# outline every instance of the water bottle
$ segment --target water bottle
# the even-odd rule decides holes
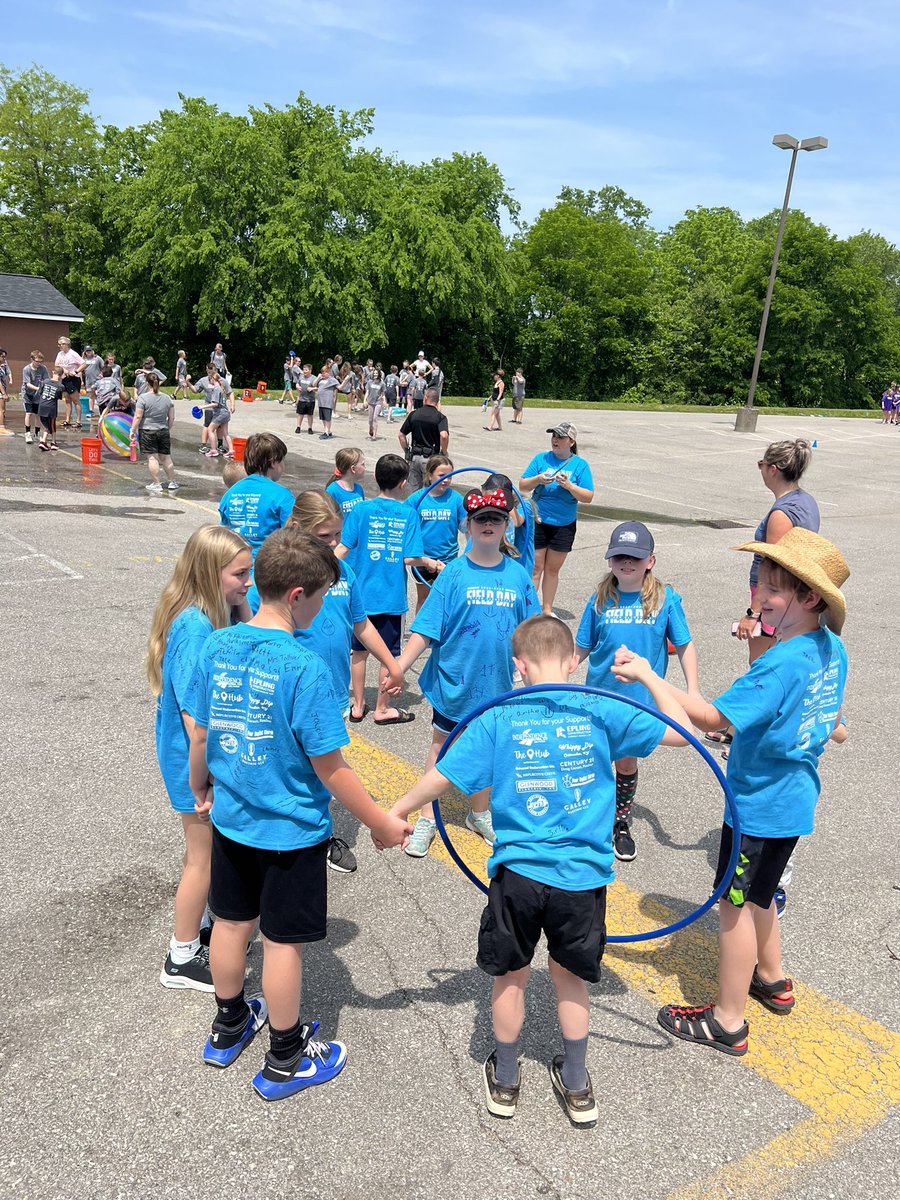
[[[90,416],[90,400],[89,396],[86,392],[82,391],[79,398],[80,404],[80,423],[89,434],[91,427]]]

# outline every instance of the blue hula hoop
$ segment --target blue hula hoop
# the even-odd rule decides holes
[[[498,473],[493,470],[485,467],[476,466],[465,468],[457,468],[436,480],[426,488],[418,499],[412,506],[417,514],[426,496],[429,492],[447,479],[462,473],[476,472],[482,472],[489,476]],[[533,520],[530,507],[516,487],[513,485],[512,490],[518,499],[521,506],[525,522],[526,531],[531,535],[532,531]],[[413,567],[411,571],[415,581],[429,587],[432,584],[421,577],[417,568]]]
[[[644,703],[607,690],[579,684],[545,684],[507,692],[476,707],[457,723],[438,753],[435,766],[438,766],[452,743],[463,731],[470,722],[487,710],[527,695],[551,692],[580,692],[618,701],[657,718],[679,733],[699,752],[722,788],[733,831],[731,856],[721,881],[710,897],[688,915],[661,929],[626,935],[607,935],[607,943],[623,943],[647,941],[667,936],[684,928],[704,914],[718,901],[728,888],[738,861],[740,850],[740,827],[735,798],[723,772],[712,756],[693,734],[673,720]],[[439,802],[434,800],[433,809],[438,831],[452,859],[465,876],[485,895],[489,890],[461,858],[450,838],[440,812]]]

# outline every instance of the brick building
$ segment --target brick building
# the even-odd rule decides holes
[[[52,365],[58,351],[57,342],[60,336],[70,336],[70,326],[82,323],[85,319],[83,314],[43,277],[0,273],[0,347],[6,349],[13,374],[13,392],[19,392],[22,369],[29,362],[31,351],[38,350],[43,353],[48,366]]]

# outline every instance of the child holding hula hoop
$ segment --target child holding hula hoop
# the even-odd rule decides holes
[[[512,494],[502,489],[486,494],[474,489],[464,499],[471,548],[440,571],[423,606],[411,625],[411,636],[398,661],[404,674],[430,644],[431,652],[420,678],[421,690],[432,706],[432,739],[425,770],[433,769],[439,750],[458,721],[478,703],[512,689],[511,642],[513,631],[522,621],[540,610],[532,580],[518,563],[501,553],[500,545],[506,531],[513,502]],[[425,804],[405,851],[410,857],[424,858],[437,830],[431,803]],[[474,798],[465,825],[491,845],[495,841],[486,792]]]
[[[548,691],[513,698],[474,717],[445,755],[390,811],[401,818],[439,797],[451,783],[468,796],[489,788],[496,839],[487,867],[491,882],[478,939],[478,966],[493,978],[492,1013],[495,1047],[483,1066],[485,1104],[494,1117],[509,1118],[515,1115],[522,1080],[518,1056],[531,960],[542,933],[546,936],[564,1052],[550,1062],[551,1083],[574,1125],[596,1123],[598,1111],[586,1062],[590,1025],[589,983],[598,981],[605,942],[606,886],[613,880],[612,824],[615,792],[610,761],[626,756],[647,757],[658,744],[685,746],[684,738],[655,717],[612,700],[579,692]],[[511,638],[514,663],[529,685],[565,684],[576,665],[572,635],[560,620],[542,614],[520,624]],[[647,685],[660,712],[682,724],[688,724],[682,707],[647,669]],[[534,745],[542,752],[537,764],[529,752]]]
[[[646,688],[628,688],[610,675],[615,654],[623,642],[647,659],[657,674],[664,677],[668,661],[667,638],[675,646],[689,694],[699,695],[697,655],[677,592],[662,583],[652,574],[656,562],[654,540],[646,526],[635,521],[621,523],[614,529],[605,556],[610,568],[585,608],[575,639],[579,664],[588,657],[587,685],[622,691],[642,702],[652,703]],[[638,762],[633,756],[615,762],[616,810],[613,838],[615,857],[621,861],[632,861],[637,855],[630,827],[630,814],[637,790]]]
[[[426,485],[410,494],[406,502],[418,512],[425,554],[445,564],[459,558],[459,534],[466,531],[467,516],[461,495],[450,488],[450,479],[437,483],[442,477],[453,471],[455,465],[447,455],[437,454],[430,457],[425,464]],[[413,572],[417,597],[416,614],[422,607],[439,572],[419,567]]]
[[[665,1005],[658,1013],[658,1023],[676,1037],[735,1056],[747,1054],[749,1027],[744,1017],[748,995],[773,1012],[787,1015],[795,1005],[791,979],[784,976],[775,895],[781,875],[800,837],[811,833],[820,788],[818,761],[828,740],[838,731],[847,672],[847,654],[838,636],[847,614],[841,587],[850,573],[837,547],[817,534],[795,527],[774,543],[750,542],[736,549],[761,555],[756,597],[761,619],[775,631],[775,644],[713,703],[662,683],[666,693],[680,701],[693,724],[702,730],[720,729],[729,721],[735,730],[727,770],[740,824],[740,862],[719,904],[719,1001],[700,1006]],[[614,670],[619,679],[647,683],[648,663],[623,647],[616,655]],[[732,827],[725,813],[715,885],[722,882],[733,849]]]
[[[160,770],[172,808],[181,818],[185,849],[182,873],[175,899],[174,930],[159,980],[164,987],[213,991],[207,945],[201,945],[210,878],[210,821],[197,815],[189,782],[189,747],[193,721],[186,711],[187,693],[204,644],[212,631],[251,617],[246,601],[252,562],[250,547],[235,531],[210,524],[195,531],[186,544],[171,580],[162,593],[152,620],[148,644],[147,673],[152,693],[157,697],[156,744]]]

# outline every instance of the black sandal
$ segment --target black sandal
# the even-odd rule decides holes
[[[719,1050],[734,1057],[747,1054],[749,1025],[745,1022],[736,1032],[726,1031],[713,1016],[715,1007],[713,1003],[703,1006],[686,1006],[668,1005],[659,1010],[657,1017],[658,1022],[667,1032],[681,1039]]]
[[[715,745],[730,746],[733,740],[733,734],[726,729],[712,730],[704,734],[704,739],[709,742]]]
[[[758,969],[755,966],[749,990],[749,994],[770,1011],[783,1014],[789,1013],[795,1005],[792,980],[787,978],[772,982],[766,982],[758,975]],[[790,993],[786,996],[780,994]]]

